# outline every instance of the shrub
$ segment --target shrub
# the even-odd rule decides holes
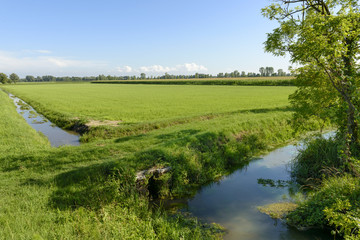
[[[344,165],[339,157],[338,150],[339,145],[337,140],[333,138],[326,139],[322,137],[318,137],[314,139],[306,142],[305,141],[304,148],[299,151],[299,153],[293,161],[291,167],[291,175],[294,180],[301,184],[318,183],[323,179],[331,174],[333,170],[337,171],[341,171],[344,169]]]

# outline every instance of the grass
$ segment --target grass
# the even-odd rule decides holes
[[[297,207],[298,205],[294,203],[288,202],[282,202],[278,203],[274,203],[263,206],[259,206],[258,209],[261,212],[270,216],[271,218],[278,219],[284,218],[288,213],[294,211]]]
[[[237,167],[246,165],[251,157],[288,141],[294,137],[288,122],[292,112],[287,108],[287,94],[295,89],[286,87],[256,87],[190,86],[111,85],[71,84],[33,84],[4,87],[52,118],[62,117],[67,121],[76,118],[105,120],[121,118],[124,122],[117,127],[104,126],[95,128],[86,135],[89,142],[78,147],[51,148],[44,138],[28,126],[17,113],[6,93],[0,92],[1,108],[0,119],[7,124],[0,126],[1,151],[0,160],[0,228],[0,239],[207,239],[221,238],[223,231],[216,226],[203,224],[196,219],[178,214],[170,215],[161,209],[150,209],[148,199],[154,196],[150,191],[142,195],[137,192],[134,179],[135,172],[155,166],[161,167],[172,166],[172,171],[168,174],[153,178],[155,195],[161,198],[191,195],[202,185],[230,173]],[[162,115],[158,113],[161,109],[166,113]],[[131,109],[139,114],[132,114]],[[120,104],[126,100],[128,104]]]
[[[69,118],[80,118],[100,120],[120,120],[124,123],[133,123],[166,120],[187,117],[202,116],[202,115],[228,112],[279,108],[288,106],[287,96],[296,89],[292,87],[253,87],[209,86],[176,86],[130,85],[112,85],[106,84],[102,85],[82,84],[53,84],[51,85],[30,85],[6,86],[4,88],[18,96],[43,112],[43,109],[49,110],[54,109]]]
[[[0,239],[171,239],[189,238],[200,239],[214,239],[221,235],[215,228],[200,223],[195,219],[184,217],[180,215],[170,216],[160,210],[149,211],[148,202],[146,198],[130,193],[125,195],[124,192],[136,190],[132,185],[132,175],[122,175],[117,177],[111,173],[113,167],[117,167],[117,173],[124,169],[131,167],[130,173],[148,163],[144,162],[129,164],[124,157],[135,151],[140,151],[148,141],[134,145],[132,141],[120,143],[110,143],[105,146],[98,146],[98,144],[90,144],[77,147],[71,147],[51,148],[46,139],[37,134],[16,112],[12,103],[5,93],[0,92],[1,107],[0,120],[8,125],[1,125],[1,135],[0,180],[2,184],[0,188]],[[121,185],[123,192],[116,191]],[[27,138],[16,138],[19,134]],[[129,187],[125,184],[129,180]]]

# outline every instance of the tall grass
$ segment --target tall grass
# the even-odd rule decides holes
[[[313,139],[309,140],[304,144],[303,148],[299,150],[299,153],[293,161],[291,174],[294,179],[301,184],[313,184],[320,183],[322,179],[326,178],[334,172],[331,171],[342,171],[346,170],[344,164],[340,158],[338,153],[339,151],[339,145],[338,141],[334,137],[327,139],[320,136]]]

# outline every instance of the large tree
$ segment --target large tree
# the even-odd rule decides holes
[[[6,74],[2,73],[0,73],[0,83],[4,84],[8,83],[8,78]]]
[[[344,144],[344,155],[347,160],[351,155],[351,149],[358,149],[359,145],[359,89],[360,85],[358,72],[359,68],[358,58],[360,51],[360,17],[358,1],[350,0],[279,0],[262,10],[264,15],[270,19],[278,21],[279,27],[268,34],[265,46],[265,50],[279,56],[289,54],[292,62],[302,66],[297,69],[297,82],[300,88],[289,97],[296,110],[295,118],[298,123],[305,119],[314,118],[333,121],[338,127]]]
[[[20,79],[18,75],[14,73],[13,72],[10,76],[10,78],[11,82],[15,83],[19,81],[19,79]]]

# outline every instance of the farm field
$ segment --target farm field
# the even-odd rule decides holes
[[[82,84],[7,85],[2,88],[27,101],[39,111],[54,119],[59,115],[70,122],[74,119],[122,120],[118,126],[102,126],[90,128],[83,136],[89,142],[77,147],[52,148],[43,136],[38,134],[26,124],[16,112],[12,103],[5,93],[0,91],[1,108],[0,119],[7,124],[0,127],[1,148],[0,163],[0,179],[3,183],[0,189],[0,203],[3,207],[0,213],[0,239],[24,239],[28,236],[40,239],[142,239],[221,239],[222,231],[215,225],[205,226],[197,220],[177,214],[173,215],[161,209],[154,211],[149,210],[149,196],[143,196],[136,191],[134,177],[136,172],[153,167],[172,167],[171,173],[157,179],[157,196],[161,198],[173,198],[193,195],[199,187],[232,172],[235,167],[246,165],[251,157],[285,143],[295,138],[288,123],[292,112],[288,107],[287,96],[295,90],[291,87],[241,87],[203,86],[100,85]]]
[[[282,108],[288,106],[287,96],[294,91],[295,87],[274,87],[252,86],[242,87],[220,86],[184,86],[152,85],[119,85],[103,84],[99,85],[89,84],[54,84],[48,85],[30,85],[8,86],[4,88],[9,91],[20,97],[34,106],[53,110],[65,115],[69,118],[81,118],[99,120],[116,120],[126,123],[135,123],[147,121],[155,121],[222,113],[251,110]]]

